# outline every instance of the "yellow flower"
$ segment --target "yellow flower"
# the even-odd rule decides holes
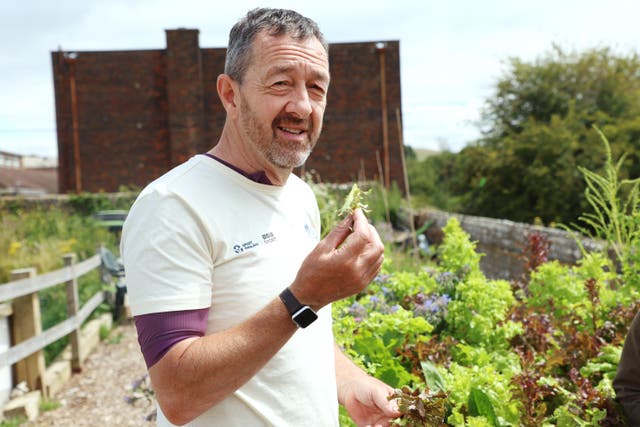
[[[64,254],[69,253],[73,251],[73,246],[77,243],[77,239],[73,238],[70,239],[65,241],[61,241],[59,244],[59,251]]]
[[[22,244],[23,243],[19,242],[12,241],[9,246],[8,251],[8,255],[11,256],[15,254],[22,246]]]

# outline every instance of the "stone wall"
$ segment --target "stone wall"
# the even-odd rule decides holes
[[[426,209],[417,214],[416,220],[418,227],[431,221],[432,232],[436,235],[438,230],[445,226],[448,220],[453,217],[457,218],[463,230],[469,234],[471,240],[477,242],[477,251],[484,254],[480,265],[487,276],[493,278],[514,279],[521,276],[523,272],[523,262],[520,257],[526,244],[528,234],[537,231],[543,234],[550,243],[549,259],[572,265],[581,258],[581,252],[578,244],[573,236],[568,232],[560,229],[537,226],[515,222],[507,220],[456,214],[430,209]],[[591,239],[581,238],[581,243],[587,251],[602,249],[602,244]]]

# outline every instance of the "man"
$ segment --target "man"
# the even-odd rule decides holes
[[[634,318],[630,326],[629,331],[626,337],[616,375],[613,382],[613,386],[616,393],[616,397],[622,406],[625,414],[628,418],[629,424],[634,427],[640,426],[640,364],[638,363],[640,359],[640,312]]]
[[[221,426],[338,426],[338,403],[342,403],[358,426],[386,426],[398,413],[395,403],[387,400],[391,388],[366,374],[343,355],[333,342],[330,303],[363,290],[377,274],[383,261],[383,244],[359,208],[319,242],[319,214],[313,191],[291,172],[304,163],[320,135],[330,78],[327,45],[316,23],[290,10],[255,9],[231,29],[224,74],[218,76],[217,91],[228,116],[218,142],[206,155],[197,155],[146,187],[132,208],[123,229],[122,250],[131,305],[142,349],[159,405],[158,425]]]

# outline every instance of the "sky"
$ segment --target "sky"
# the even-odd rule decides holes
[[[507,73],[509,57],[532,62],[548,53],[554,43],[566,50],[584,51],[591,48],[608,47],[623,55],[640,51],[640,0],[539,0],[535,1],[499,0],[381,0],[263,1],[235,0],[231,2],[208,0],[22,0],[0,2],[0,151],[48,157],[57,157],[55,109],[51,57],[51,51],[162,49],[166,48],[165,29],[198,28],[201,48],[226,47],[229,28],[250,9],[261,6],[291,8],[315,20],[330,43],[370,41],[399,40],[404,142],[412,147],[456,152],[480,137],[479,120],[484,102],[493,95],[496,82]]]

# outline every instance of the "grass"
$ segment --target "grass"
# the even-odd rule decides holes
[[[59,408],[62,406],[60,402],[56,400],[52,399],[42,399],[39,406],[41,412],[45,412],[54,410]]]
[[[19,417],[15,417],[8,419],[4,420],[0,422],[0,427],[18,427],[28,421],[26,417],[22,416],[17,416]]]

